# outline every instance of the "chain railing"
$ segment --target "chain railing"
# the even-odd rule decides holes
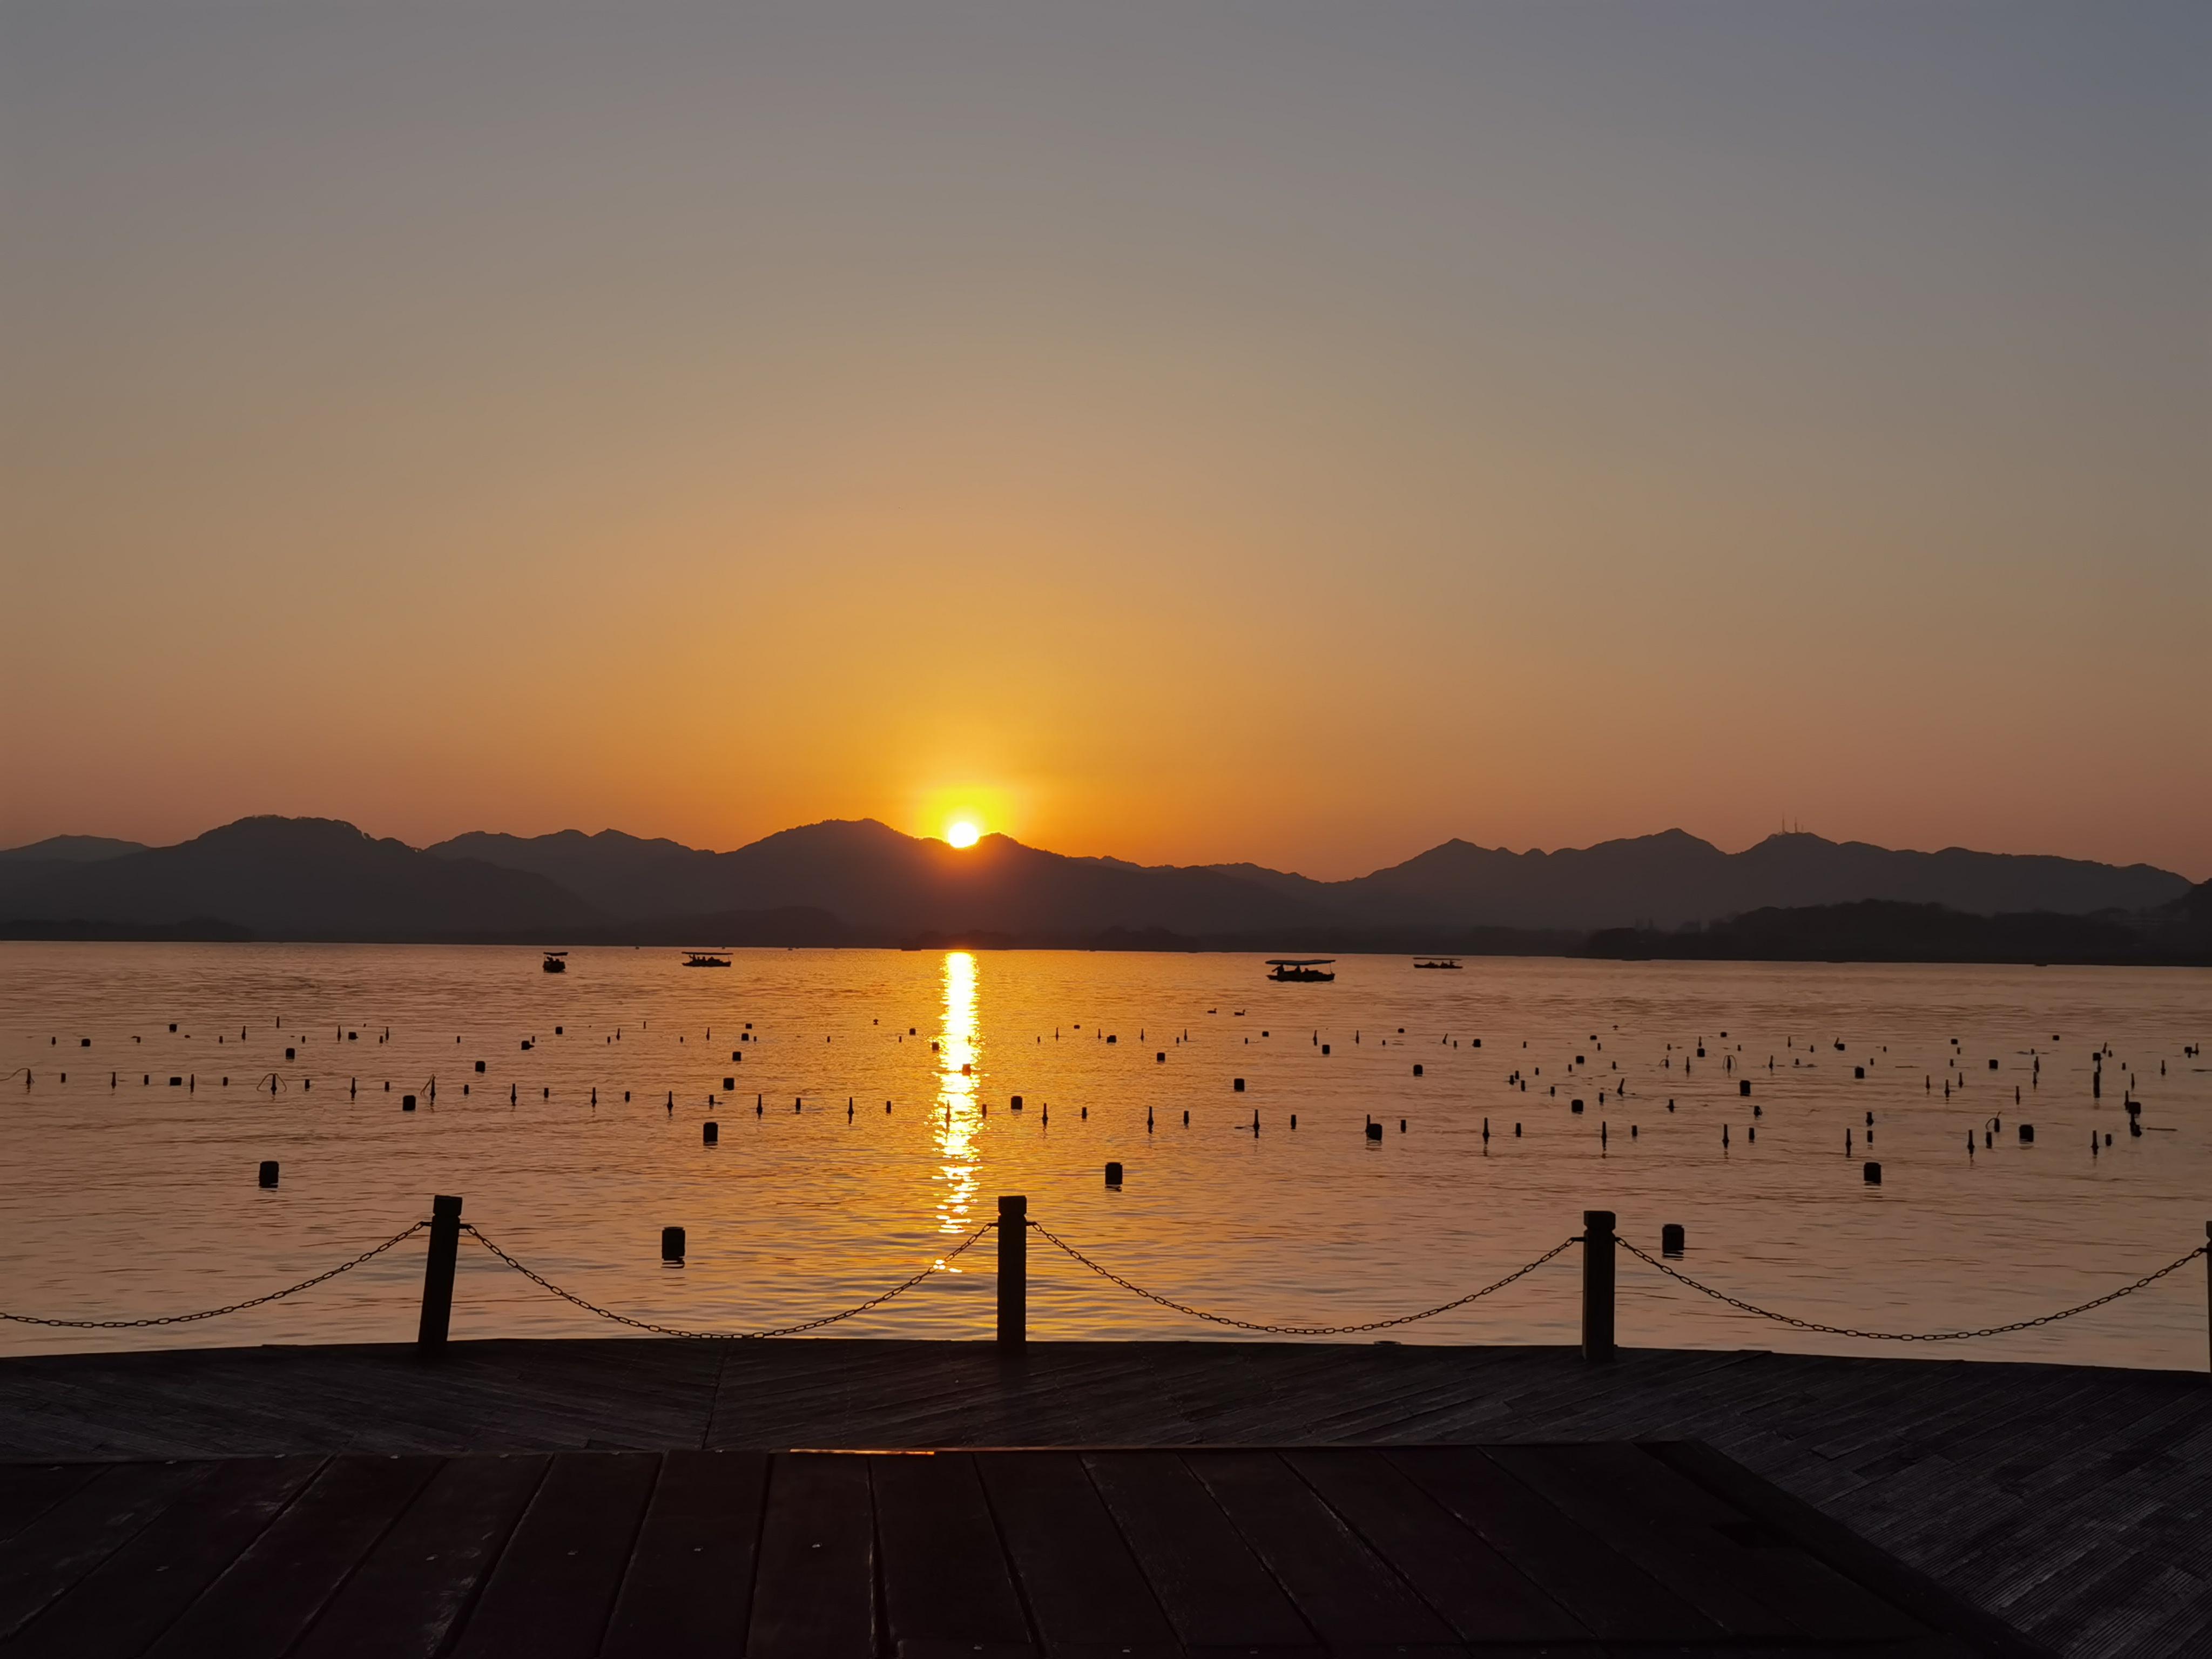
[[[283,1288],[221,1307],[179,1314],[128,1319],[93,1320],[51,1318],[0,1311],[0,1322],[54,1328],[108,1330],[143,1328],[195,1322],[270,1304],[324,1284],[373,1260],[429,1225],[428,1220],[418,1220],[389,1238],[351,1259],[316,1275]]]
[[[1583,1272],[1584,1351],[1595,1359],[1612,1353],[1613,1285],[1611,1246],[1616,1243],[1662,1275],[1735,1310],[1808,1334],[1869,1340],[1914,1343],[1948,1342],[2002,1336],[2046,1327],[2100,1309],[2151,1286],[2212,1252],[2211,1241],[2111,1291],[2051,1313],[1982,1328],[1911,1332],[1873,1330],[1810,1320],[1769,1309],[1692,1278],[1615,1232],[1610,1212],[1589,1212],[1583,1231],[1477,1290],[1416,1311],[1360,1322],[1304,1325],[1249,1320],[1203,1309],[1134,1283],[1015,1207],[1006,1207],[909,1277],[849,1307],[795,1323],[740,1331],[691,1328],[639,1318],[604,1306],[552,1281],[471,1224],[459,1222],[459,1199],[440,1198],[432,1219],[417,1221],[345,1261],[292,1285],[216,1308],[129,1319],[70,1319],[0,1311],[0,1322],[57,1329],[130,1330],[192,1323],[267,1305],[319,1286],[374,1260],[422,1231],[431,1233],[424,1296],[424,1345],[443,1342],[453,1285],[453,1250],[459,1232],[466,1232],[493,1257],[549,1293],[596,1317],[649,1334],[690,1340],[752,1340],[796,1335],[828,1328],[884,1306],[947,1268],[994,1231],[1000,1232],[998,1289],[1001,1341],[1026,1340],[1026,1235],[1032,1231],[1080,1267],[1127,1292],[1171,1312],[1231,1329],[1285,1337],[1343,1337],[1408,1326],[1468,1307],[1522,1280],[1580,1243],[1586,1246]]]
[[[979,1227],[950,1251],[937,1257],[918,1273],[880,1294],[840,1311],[788,1326],[738,1332],[672,1327],[632,1317],[597,1304],[550,1281],[502,1249],[471,1224],[463,1223],[460,1227],[497,1259],[547,1291],[596,1316],[649,1334],[687,1340],[751,1340],[795,1335],[839,1322],[884,1304],[929,1279],[978,1243],[998,1224],[994,1219]]]
[[[1539,1257],[1488,1285],[1459,1297],[1419,1311],[1360,1323],[1334,1326],[1300,1326],[1252,1322],[1204,1310],[1143,1288],[1101,1264],[1033,1220],[1028,1224],[1041,1237],[1092,1273],[1122,1289],[1160,1306],[1207,1322],[1259,1334],[1294,1336],[1349,1335],[1403,1326],[1431,1318],[1469,1304],[1504,1288],[1553,1260],[1580,1240],[1571,1237]]]
[[[2170,1263],[2126,1285],[2084,1303],[2042,1316],[1986,1328],[1928,1332],[1887,1332],[1836,1326],[1808,1320],[1766,1309],[1711,1286],[1666,1264],[1624,1237],[1616,1241],[1631,1255],[1671,1279],[1739,1311],[1808,1333],[1881,1341],[1915,1342],[1944,1342],[2003,1335],[2047,1326],[2102,1307],[2148,1287],[2206,1255],[2212,1244],[2200,1245]]]

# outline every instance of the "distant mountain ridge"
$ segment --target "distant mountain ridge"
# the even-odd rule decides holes
[[[1149,939],[1292,949],[1569,948],[1601,928],[1674,929],[1771,909],[1882,902],[1972,914],[2148,915],[2198,902],[2185,878],[2151,867],[1948,849],[1926,854],[1782,834],[1733,854],[1678,830],[1580,848],[1516,854],[1453,840],[1365,877],[1327,882],[1250,865],[1155,866],[1053,854],[995,835],[963,851],[866,819],[805,825],[721,854],[611,830],[525,837],[474,831],[420,850],[331,819],[246,818],[170,848],[68,836],[0,854],[0,923],[28,933],[221,924],[271,939],[872,944],[965,938],[1050,946]],[[2168,933],[2194,937],[2197,912],[2174,910]]]

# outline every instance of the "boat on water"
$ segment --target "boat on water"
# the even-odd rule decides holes
[[[1415,959],[1413,965],[1416,969],[1459,970],[1462,965],[1456,957],[1426,957]]]
[[[1267,977],[1275,981],[1332,981],[1335,976],[1333,972],[1326,971],[1327,965],[1334,962],[1333,958],[1312,959],[1267,959],[1272,970]]]
[[[549,951],[544,952],[544,959],[542,965],[543,970],[547,973],[562,973],[566,971],[567,964],[565,959],[568,954],[566,951]]]
[[[708,951],[691,951],[686,952],[686,959],[683,965],[688,968],[728,968],[731,964],[728,958],[716,955]]]

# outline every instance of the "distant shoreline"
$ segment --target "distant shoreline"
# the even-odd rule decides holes
[[[575,948],[680,950],[708,938],[715,947],[744,951],[1056,951],[1253,956],[1286,952],[1350,957],[1453,957],[1464,960],[1555,959],[1647,963],[1777,963],[1956,966],[2212,968],[2212,950],[2166,949],[2118,923],[2068,917],[1974,917],[1947,911],[1933,920],[1941,932],[1980,937],[1987,949],[1944,949],[1939,939],[1905,936],[1815,939],[1778,926],[1771,912],[1753,928],[1739,921],[1679,933],[1613,928],[1581,936],[1483,930],[1480,940],[1296,935],[1227,938],[1115,931],[1087,938],[1016,937],[990,931],[938,933],[902,939],[842,931],[836,937],[733,938],[708,926],[493,933],[449,932],[381,935],[337,932],[265,936],[212,917],[166,924],[15,920],[0,923],[0,943],[194,944],[444,946],[510,950]],[[2010,939],[2008,924],[2048,921],[2066,936]],[[2086,938],[2082,922],[2112,930],[2109,936]]]

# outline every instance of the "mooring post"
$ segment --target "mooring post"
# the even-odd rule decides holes
[[[1584,1214],[1583,1297],[1583,1352],[1587,1362],[1611,1361],[1614,1355],[1615,1215],[1613,1212],[1590,1211]]]
[[[997,1340],[1002,1348],[1024,1346],[1026,1335],[1026,1196],[1001,1194],[999,1203]]]
[[[441,1351],[447,1340],[463,1200],[460,1196],[434,1195],[418,1338],[418,1352],[428,1354]]]

